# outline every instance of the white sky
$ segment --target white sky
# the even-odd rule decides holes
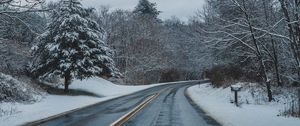
[[[162,11],[161,15],[160,13],[160,18],[165,19],[167,19],[173,16],[175,16],[179,18],[184,21],[187,21],[189,17],[194,15],[197,10],[201,10],[202,9],[204,4],[205,4],[205,0],[148,0],[151,2],[155,2],[157,5],[159,11]],[[82,0],[83,5],[87,7],[92,7],[96,8],[101,6],[102,5],[107,5],[111,8],[114,9],[118,8],[123,9],[127,9],[132,10],[137,4],[139,0]]]

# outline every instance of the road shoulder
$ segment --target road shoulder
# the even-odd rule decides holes
[[[197,112],[197,113],[201,115],[208,125],[209,124],[215,126],[220,126],[220,123],[205,112],[194,100],[189,93],[188,90],[191,87],[187,87],[186,89],[185,87],[184,94],[185,96],[188,101]],[[193,85],[192,87],[194,87]]]

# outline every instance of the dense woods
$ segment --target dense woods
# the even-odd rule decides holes
[[[93,19],[100,27],[100,34],[102,41],[108,44],[109,48],[113,49],[113,58],[120,73],[121,83],[128,84],[146,84],[170,81],[196,79],[201,78],[201,74],[204,69],[208,69],[208,60],[200,60],[203,57],[209,58],[205,50],[199,49],[202,43],[195,37],[200,35],[192,33],[193,27],[175,17],[171,19],[164,21],[158,18],[160,12],[157,8],[155,3],[152,3],[146,0],[141,0],[132,11],[126,10],[110,10],[110,8],[104,6],[99,8],[92,9],[89,13],[89,18]],[[14,42],[13,46],[22,46],[23,50],[28,50],[28,48],[33,47],[31,52],[35,52],[37,45],[43,46],[43,41],[40,41],[41,37],[49,30],[46,26],[52,22],[54,14],[58,14],[57,7],[63,5],[61,4],[52,2],[48,3],[43,1],[28,2],[21,7],[15,7],[14,4],[18,4],[18,1],[9,1],[1,3],[3,16],[0,21],[8,24],[3,24],[1,35],[1,39],[5,42],[9,40]],[[38,54],[32,55],[23,55],[25,62],[18,64],[14,64],[14,60],[18,60],[15,55],[9,53],[10,50],[3,49],[3,56],[6,60],[1,65],[4,73],[11,74],[15,73],[19,74],[29,73],[33,71],[28,68],[28,62],[37,61]],[[5,70],[9,67],[11,68],[9,71]],[[8,45],[2,44],[4,48]],[[40,54],[43,48],[40,48]],[[198,63],[204,61],[207,63]]]
[[[220,1],[216,0],[208,0],[207,5],[202,13],[197,16],[203,20],[198,22],[198,32],[208,37],[203,40],[213,47],[212,50],[216,55],[215,56],[217,64],[223,66],[229,65],[241,68],[239,72],[245,74],[244,78],[260,82],[265,85],[269,100],[272,101],[272,86],[299,86],[299,19],[298,15],[299,11],[299,0],[291,1],[281,0],[277,1],[271,0],[224,0]],[[212,71],[213,76],[218,76],[218,70]]]

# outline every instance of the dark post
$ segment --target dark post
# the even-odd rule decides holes
[[[298,88],[298,115],[300,118],[300,88]]]
[[[237,107],[238,105],[238,91],[234,91],[234,96],[235,94],[234,98],[235,96],[235,103]]]

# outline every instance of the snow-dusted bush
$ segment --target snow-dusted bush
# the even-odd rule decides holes
[[[300,119],[300,90],[295,89],[291,89],[290,91],[289,89],[290,95],[284,99],[283,98],[284,103],[284,107],[281,111],[280,109],[280,115],[282,115],[288,117],[292,116],[293,117],[299,117]]]
[[[41,93],[28,85],[15,79],[11,76],[0,73],[0,102],[32,102],[38,100],[41,95]]]

